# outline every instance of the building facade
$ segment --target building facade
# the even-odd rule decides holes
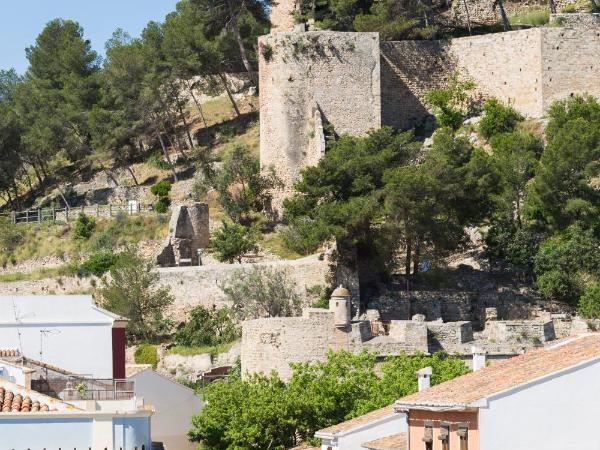
[[[71,372],[96,378],[125,378],[125,331],[127,320],[95,306],[91,296],[0,296],[0,342],[3,348],[17,349],[22,356],[55,366]]]

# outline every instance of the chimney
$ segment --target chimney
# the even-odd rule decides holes
[[[418,375],[418,391],[421,392],[426,390],[430,387],[431,383],[432,367],[429,366],[419,370],[417,373]]]
[[[482,369],[486,367],[486,352],[482,349],[478,347],[472,346],[472,367],[473,371],[477,371]]]

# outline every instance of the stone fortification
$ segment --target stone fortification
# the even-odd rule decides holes
[[[365,135],[369,130],[381,127],[379,38],[377,33],[306,32],[302,33],[280,33],[259,38],[260,60],[260,133],[261,163],[262,167],[273,167],[284,184],[283,195],[290,195],[292,187],[304,167],[316,164],[324,152],[322,122],[331,122],[337,134]],[[275,210],[279,207],[278,197],[274,202]]]
[[[600,26],[595,26],[595,16],[591,16],[586,26],[548,27],[454,39],[450,41],[420,41],[380,42],[377,33],[308,32],[280,33],[260,38],[261,124],[261,163],[263,167],[273,166],[286,187],[275,196],[275,210],[280,205],[281,199],[290,195],[302,169],[318,162],[325,150],[324,125],[329,122],[338,134],[362,135],[384,124],[403,129],[419,126],[432,117],[424,96],[432,89],[442,87],[453,74],[476,82],[476,93],[481,99],[492,96],[513,106],[524,115],[536,118],[542,117],[553,102],[577,94],[600,95],[600,67],[597,56],[600,52]]]
[[[595,18],[574,20],[572,26],[539,28],[454,39],[450,41],[413,41],[383,42],[381,46],[382,124],[404,128],[409,128],[419,124],[430,114],[424,95],[432,89],[442,87],[452,73],[457,73],[461,78],[473,80],[481,97],[494,97],[513,106],[524,115],[535,118],[542,117],[553,102],[580,94],[600,95],[600,84],[596,81],[600,75],[600,67],[597,56],[600,51],[600,26],[594,26]]]
[[[351,321],[346,302],[350,301],[350,293],[343,289],[334,291],[328,309],[304,309],[302,317],[280,318],[266,318],[244,322],[242,326],[242,338],[241,357],[243,374],[268,373],[274,370],[284,379],[288,379],[292,373],[290,364],[326,360],[327,352],[344,350],[355,353],[367,350],[376,354],[381,359],[402,354],[431,353],[442,350],[452,354],[469,356],[473,346],[481,348],[497,360],[519,354],[525,350],[573,333],[576,328],[568,315],[558,315],[551,320],[528,320],[499,321],[497,311],[488,308],[483,331],[474,333],[472,322],[467,320],[459,321],[428,320],[424,314],[416,314],[409,320],[396,320],[382,321],[378,310],[369,309],[359,320]]]
[[[295,282],[299,295],[303,298],[307,298],[307,289],[316,286],[329,286],[336,281],[332,278],[330,261],[320,259],[317,255],[293,261],[276,261],[264,263],[229,264],[220,264],[207,266],[166,268],[157,269],[160,276],[161,285],[169,287],[176,300],[170,309],[169,316],[179,320],[184,320],[188,312],[196,306],[201,305],[208,307],[214,306],[228,306],[227,299],[220,286],[239,275],[241,271],[249,271],[256,267],[264,266],[284,270],[290,281]]]

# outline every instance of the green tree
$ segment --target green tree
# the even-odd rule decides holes
[[[88,115],[98,98],[98,77],[100,60],[96,52],[92,50],[90,41],[85,39],[83,30],[78,23],[68,20],[55,19],[49,22],[37,38],[35,44],[25,51],[30,65],[27,74],[25,96],[19,102],[27,130],[24,134],[23,139],[29,149],[35,152],[40,148],[46,148],[45,155],[38,155],[36,162],[43,172],[47,172],[47,160],[43,156],[52,156],[62,148],[71,161],[78,163],[92,152],[88,119]]]
[[[301,300],[297,292],[297,287],[284,270],[267,267],[255,266],[249,270],[241,270],[232,278],[223,283],[220,287],[231,304],[234,316],[239,320],[247,320],[265,317],[280,317],[295,316],[301,313]]]
[[[417,389],[416,370],[432,365],[434,371],[433,384],[448,380],[467,372],[463,361],[443,354],[410,356],[404,355],[388,358],[382,365],[383,376],[378,376],[375,370],[376,355],[366,352],[356,355],[343,351],[336,353],[330,352],[325,362],[292,364],[293,374],[287,385],[276,376],[255,375],[243,380],[237,378],[213,383],[206,389],[205,396],[208,403],[198,416],[194,417],[190,436],[209,450],[229,448],[260,448],[283,449],[293,447],[303,441],[313,438],[315,431],[364,414],[374,409],[389,405],[402,396],[414,393]]]
[[[490,141],[493,151],[493,159],[500,177],[502,191],[498,197],[498,204],[496,208],[496,213],[501,215],[507,220],[514,218],[519,229],[523,224],[523,205],[527,186],[536,172],[543,149],[543,144],[541,140],[532,134],[520,132],[509,132],[494,135]]]
[[[597,222],[600,204],[600,193],[592,181],[600,178],[600,105],[597,100],[591,97],[573,97],[568,100],[555,103],[551,107],[549,113],[550,120],[546,132],[548,143],[540,161],[540,165],[526,198],[526,210],[528,217],[549,230],[560,230],[565,229],[575,222],[584,222],[591,226]]]
[[[578,310],[582,317],[590,319],[596,319],[600,318],[600,283],[595,282],[588,286],[585,290],[583,294],[579,300]]]
[[[217,169],[213,178],[209,181],[219,194],[219,201],[222,207],[233,221],[247,224],[252,221],[253,215],[267,209],[270,204],[272,197],[271,193],[274,188],[278,187],[281,183],[272,170],[265,174],[261,173],[259,159],[251,153],[248,147],[243,145],[236,145],[231,152],[225,158],[221,168]]]
[[[159,274],[155,271],[152,263],[140,257],[134,249],[129,249],[121,254],[117,262],[110,270],[110,279],[104,279],[100,291],[102,298],[102,307],[129,319],[128,330],[129,337],[135,342],[143,341],[148,342],[154,341],[169,329],[170,323],[163,316],[165,310],[174,300],[168,288],[159,286]]]
[[[208,308],[201,306],[197,306],[192,311],[190,317],[183,327],[178,330],[174,338],[175,344],[190,347],[196,346],[213,345],[232,342],[239,338],[240,332],[233,319],[231,309],[226,307],[222,308]]]
[[[354,18],[353,27],[358,32],[379,32],[382,39],[392,41],[396,40],[424,38],[429,40],[436,37],[438,29],[434,24],[433,15],[440,6],[440,2],[431,1],[407,0],[400,1],[395,0],[374,1],[368,13],[360,13]]]
[[[488,215],[493,205],[492,196],[497,190],[498,178],[490,158],[482,150],[474,148],[465,137],[456,137],[449,128],[439,130],[435,135],[433,147],[429,151],[423,164],[416,166],[410,165],[388,170],[384,176],[388,225],[403,237],[406,248],[406,273],[410,274],[412,260],[415,274],[419,271],[419,263],[422,249],[429,247],[443,252],[455,249],[465,241],[465,227],[478,224]]]
[[[343,136],[332,144],[330,148],[316,166],[304,169],[299,180],[295,186],[296,194],[291,198],[284,201],[285,218],[291,222],[292,233],[305,241],[300,244],[306,248],[312,248],[318,239],[322,241],[334,238],[341,242],[343,247],[354,247],[363,255],[375,248],[377,252],[390,252],[390,245],[379,245],[384,230],[380,226],[385,217],[384,193],[385,189],[384,174],[389,169],[405,166],[417,153],[421,145],[414,140],[412,133],[398,133],[390,128],[384,127],[363,138],[348,136]],[[303,227],[313,227],[314,233]],[[384,261],[390,255],[385,253]]]
[[[473,108],[470,93],[475,87],[474,82],[460,80],[458,75],[454,74],[450,79],[447,87],[440,89],[434,89],[426,94],[426,101],[434,109],[436,118],[440,127],[449,127],[454,130],[458,130],[465,120],[471,113]]]
[[[591,230],[584,229],[579,226],[574,226],[548,239],[541,245],[538,253],[535,258],[534,265],[537,286],[543,296],[573,302],[577,300],[582,291],[585,279],[600,273],[600,255],[598,251],[600,243]]]
[[[73,235],[74,240],[88,240],[92,235],[96,227],[96,223],[95,219],[88,216],[82,212],[79,216],[75,224]]]
[[[210,244],[209,250],[214,253],[218,261],[232,263],[236,261],[241,264],[243,256],[252,251],[256,250],[259,236],[257,230],[253,228],[246,227],[240,224],[234,223],[230,223],[223,221],[221,227],[213,233]]]
[[[524,119],[515,109],[510,106],[504,105],[495,98],[488,99],[483,107],[484,114],[482,118],[481,117],[480,128],[481,134],[488,139],[498,134],[513,132],[519,122],[523,121]]]

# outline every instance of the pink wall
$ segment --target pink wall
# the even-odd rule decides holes
[[[409,433],[409,450],[425,450],[425,443],[423,442],[424,432],[424,425],[427,420],[433,422],[433,450],[442,450],[442,445],[439,439],[440,431],[440,423],[443,422],[450,424],[450,450],[460,450],[460,440],[457,433],[459,424],[464,423],[468,424],[469,430],[469,450],[479,450],[479,434],[478,411],[462,412],[436,412],[417,410],[410,410],[408,415]]]

